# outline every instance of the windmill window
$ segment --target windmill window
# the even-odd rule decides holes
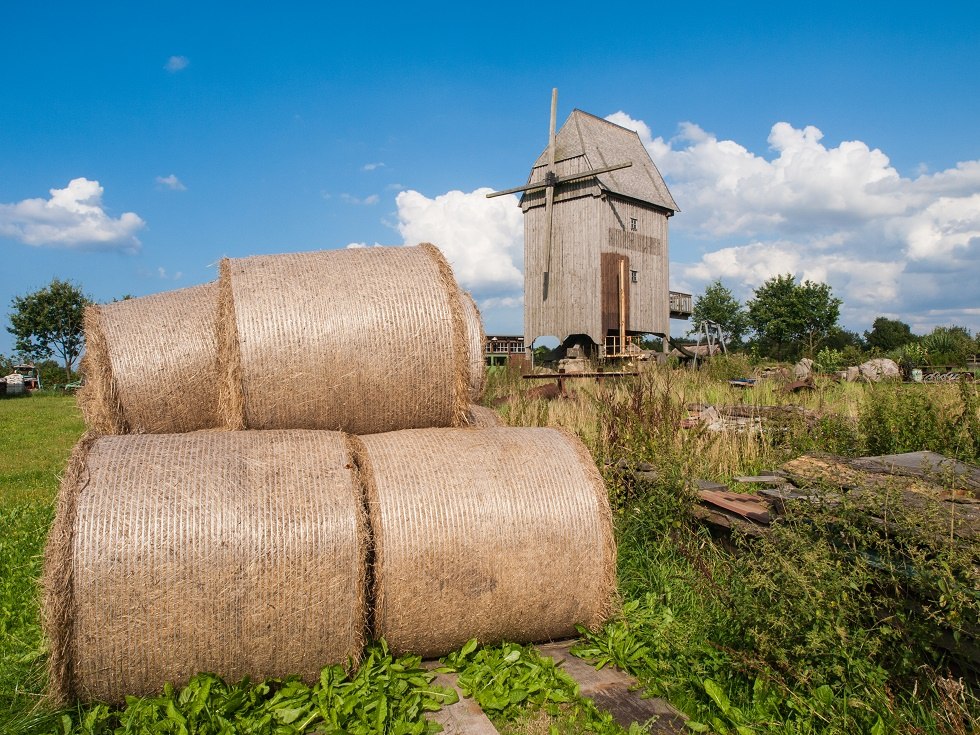
[[[630,230],[633,231],[637,231],[637,218],[632,218],[631,216],[630,221]]]
[[[638,281],[638,271],[636,270],[630,270],[630,274],[631,278],[630,279],[632,283],[637,283]]]

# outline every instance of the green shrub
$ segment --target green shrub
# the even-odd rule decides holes
[[[838,372],[845,366],[845,357],[842,351],[837,350],[826,347],[818,352],[814,362],[814,366],[817,372],[826,374]]]
[[[976,436],[978,402],[976,388],[968,382],[962,382],[957,396],[950,398],[948,393],[933,393],[930,386],[880,383],[870,387],[859,415],[859,425],[867,454],[876,455],[928,450],[966,461],[977,461],[980,457]]]
[[[715,356],[704,362],[701,367],[702,374],[709,379],[724,381],[749,377],[752,372],[752,366],[748,357],[741,353],[727,353],[729,354]]]

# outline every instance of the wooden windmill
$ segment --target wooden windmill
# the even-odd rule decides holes
[[[520,203],[525,215],[525,342],[529,347],[537,337],[554,336],[567,346],[577,342],[605,354],[621,352],[629,336],[648,334],[668,335],[671,310],[668,286],[667,221],[678,209],[659,173],[635,132],[576,109],[556,134],[557,90],[553,90],[548,145],[533,166],[526,185],[492,193],[487,197],[522,192]]]

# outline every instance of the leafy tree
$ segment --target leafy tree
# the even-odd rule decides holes
[[[884,353],[915,341],[916,337],[911,331],[910,326],[903,322],[880,316],[873,323],[872,330],[864,333],[869,348],[876,349]]]
[[[15,338],[15,349],[31,359],[38,361],[54,356],[58,357],[65,369],[66,382],[70,382],[72,369],[81,352],[84,343],[83,322],[84,308],[92,302],[83,293],[80,287],[68,281],[53,279],[49,285],[35,292],[14,298],[11,303],[12,309],[8,330]]]
[[[791,273],[770,278],[754,292],[754,298],[748,302],[748,319],[762,346],[779,359],[798,356],[802,350],[808,356],[813,357],[817,349],[837,327],[841,300],[833,296],[830,285],[808,281],[798,284]]]
[[[730,290],[723,285],[719,279],[705,288],[704,294],[697,297],[692,312],[693,329],[689,333],[699,332],[705,322],[715,322],[719,324],[731,343],[740,343],[749,326],[748,317],[742,305],[733,295]]]

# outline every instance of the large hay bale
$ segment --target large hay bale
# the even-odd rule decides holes
[[[198,432],[193,434],[85,437],[74,451],[60,491],[57,514],[45,554],[44,593],[45,625],[51,652],[50,685],[54,698],[118,702],[126,695],[151,695],[170,682],[181,684],[199,672],[210,671],[233,681],[297,674],[312,682],[324,665],[359,659],[366,622],[365,588],[367,537],[362,493],[344,435],[330,432]]]
[[[85,315],[86,352],[82,367],[86,382],[79,394],[79,403],[89,428],[104,434],[145,433],[178,433],[219,426],[216,387],[216,346],[217,284],[212,283],[88,308]]]
[[[615,551],[610,508],[603,482],[587,450],[574,436],[555,429],[519,428],[437,429],[406,431],[354,438],[358,462],[368,495],[368,509],[374,543],[374,634],[385,638],[393,649],[432,657],[456,649],[473,636],[486,643],[505,640],[521,642],[538,641],[574,635],[576,623],[595,629],[610,613],[615,592]]]
[[[461,291],[461,299],[466,327],[468,355],[470,375],[470,401],[474,403],[478,402],[482,396],[485,385],[486,372],[484,348],[485,342],[485,333],[480,312],[475,301],[469,292]]]
[[[424,244],[414,247],[364,248],[227,259],[221,262],[219,335],[220,407],[228,428],[303,428],[334,429],[362,434],[418,427],[465,425],[470,380],[465,321],[460,293],[449,265],[435,246]]]

